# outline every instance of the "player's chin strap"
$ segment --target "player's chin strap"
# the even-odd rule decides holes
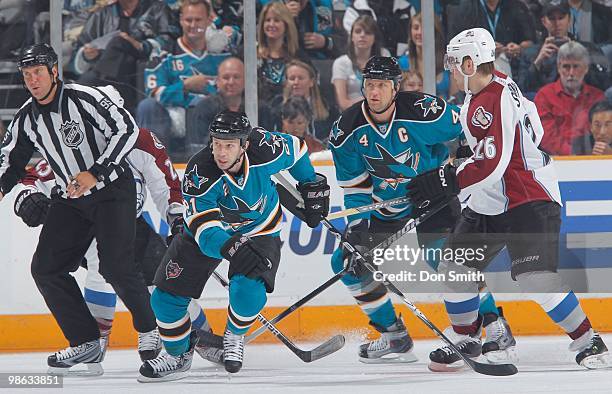
[[[465,74],[461,68],[461,67],[462,66],[458,65],[456,66],[458,70],[464,78],[464,91],[465,91],[467,95],[468,93],[471,94],[471,93],[468,87],[469,78],[474,76],[475,74],[476,76],[477,71],[476,66],[473,73],[469,75]]]

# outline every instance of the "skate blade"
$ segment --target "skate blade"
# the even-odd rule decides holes
[[[502,364],[511,363],[513,364],[519,361],[518,353],[514,345],[504,350],[492,351],[483,354],[487,361],[492,364]]]
[[[174,381],[186,378],[188,375],[188,371],[183,371],[185,372],[178,372],[167,375],[162,377],[156,378],[152,378],[141,375],[138,376],[137,381],[141,383],[156,383],[163,382]]]
[[[359,357],[359,361],[366,364],[377,364],[400,363],[413,363],[419,360],[411,351],[404,353],[390,353],[378,358],[369,358]]]
[[[199,356],[205,360],[217,365],[224,366],[223,355],[223,350],[219,349],[210,349],[212,348],[204,349],[198,349],[196,346],[195,351]]]
[[[49,367],[47,373],[51,375],[70,376],[100,376],[104,374],[103,366],[99,363],[87,363],[85,364],[78,364],[72,367],[67,368],[55,367]],[[83,365],[87,367],[87,369],[81,369]]]
[[[612,360],[608,351],[600,354],[596,355],[589,356],[581,361],[580,365],[588,369],[595,369],[612,368]]]
[[[428,369],[433,372],[441,372],[445,373],[452,372],[457,372],[462,370],[466,368],[465,362],[463,360],[459,360],[455,362],[450,364],[444,364],[438,363],[431,361],[428,366]]]

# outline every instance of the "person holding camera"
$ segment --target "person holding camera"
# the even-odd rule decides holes
[[[518,82],[520,88],[528,97],[534,95],[543,86],[553,82],[558,78],[557,65],[557,53],[562,45],[574,39],[569,32],[571,19],[570,8],[567,0],[553,0],[543,7],[541,21],[548,34],[539,45],[535,45],[524,50],[520,60]],[[605,88],[610,84],[608,73],[609,66],[606,58],[601,49],[591,43],[579,42],[588,49],[591,60],[588,82],[593,85]]]

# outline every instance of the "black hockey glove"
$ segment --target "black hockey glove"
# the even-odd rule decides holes
[[[324,175],[317,173],[315,181],[312,182],[298,183],[297,188],[303,198],[305,207],[304,206],[303,212],[304,220],[309,227],[314,228],[318,226],[323,217],[327,216],[329,212],[330,194],[330,188]]]
[[[460,190],[457,182],[456,173],[456,168],[446,164],[437,169],[426,172],[417,176],[412,179],[408,187],[408,196],[411,200],[414,207],[424,209],[430,207],[435,201],[448,199],[459,194]]]
[[[233,275],[242,274],[249,278],[254,279],[259,277],[267,271],[272,269],[272,262],[265,256],[265,252],[260,249],[246,236],[240,234],[236,234],[229,239],[221,248],[221,254],[230,264],[230,280]]]
[[[365,255],[369,250],[372,245],[372,239],[369,233],[369,220],[360,220],[354,224],[350,223],[345,229],[344,236],[348,242],[358,250],[361,255]],[[347,263],[350,268],[350,270],[354,276],[359,277],[365,276],[369,271],[360,261],[354,253],[343,247],[343,259],[348,261]]]
[[[17,216],[21,217],[25,224],[31,227],[36,227],[44,223],[50,205],[51,199],[47,197],[44,193],[34,191],[30,189],[27,189],[20,192],[15,199],[14,207],[14,211]]]
[[[182,215],[169,215],[168,220],[169,218],[170,230],[170,234],[166,238],[166,245],[169,246],[175,236],[183,232],[184,224],[184,219]]]

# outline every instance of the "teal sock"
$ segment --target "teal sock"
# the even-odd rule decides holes
[[[488,313],[492,313],[500,316],[494,298],[486,287],[480,292],[480,299],[479,314],[483,316]]]

